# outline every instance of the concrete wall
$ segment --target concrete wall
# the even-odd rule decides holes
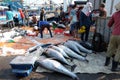
[[[104,37],[105,42],[109,43],[107,42],[109,42],[112,31],[112,28],[109,28],[107,25],[110,18],[111,17],[106,17],[108,18],[97,18],[96,22],[96,26],[97,30],[96,29],[97,32],[102,34]]]
[[[107,15],[110,16],[116,11],[114,7],[119,1],[120,3],[120,0],[106,0],[106,5]]]
[[[93,9],[98,9],[100,4],[104,1],[102,0],[87,0],[93,4]]]

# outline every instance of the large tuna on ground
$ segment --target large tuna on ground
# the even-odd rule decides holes
[[[61,52],[63,56],[67,58],[69,58],[69,57],[64,51],[64,50],[56,46],[52,46],[50,47],[60,52],[60,54]]]
[[[76,80],[80,80],[79,79],[76,74],[73,73],[67,69],[60,63],[57,61],[50,59],[41,59],[43,60],[38,60],[35,62],[39,65],[40,65],[49,70],[61,73],[71,77]]]
[[[65,59],[61,53],[51,48],[48,48],[44,54],[45,54],[50,57],[54,59],[58,60],[68,65],[70,65],[68,61]]]
[[[87,56],[87,54],[83,54],[79,49],[77,45],[76,47],[76,43],[75,45],[74,42],[72,42],[68,41],[64,43],[64,47],[65,46],[69,48],[73,51],[82,56]]]
[[[84,61],[88,61],[85,56],[84,58],[83,56],[79,55],[67,47],[63,45],[58,45],[58,47],[62,48],[70,57],[80,60]]]
[[[67,42],[72,44],[78,47],[79,50],[85,53],[92,53],[94,51],[90,50],[89,50],[84,47],[77,42],[76,41],[68,40]]]

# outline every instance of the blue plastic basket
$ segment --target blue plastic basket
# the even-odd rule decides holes
[[[13,74],[14,72],[16,76],[20,77],[24,77],[29,76],[32,71],[33,68],[29,68],[31,69],[25,70],[13,69],[12,70]]]
[[[27,70],[34,67],[32,66],[34,65],[26,64],[10,64],[12,69],[16,69],[23,70]]]

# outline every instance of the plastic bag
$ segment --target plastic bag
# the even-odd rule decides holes
[[[86,29],[85,25],[84,27],[83,25],[78,31],[78,33],[85,33]]]

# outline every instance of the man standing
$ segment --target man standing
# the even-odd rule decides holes
[[[54,13],[55,17],[55,21],[58,22],[59,20],[58,16],[59,17],[58,11],[57,7]]]
[[[6,10],[6,20],[9,20],[8,25],[11,27],[15,27],[13,19],[14,16],[12,11],[11,11],[9,8],[7,12]]]
[[[44,8],[42,8],[40,14],[40,21],[43,21],[44,20],[45,12]]]
[[[81,40],[84,41],[88,41],[88,39],[90,27],[92,24],[92,17],[91,13],[92,3],[91,2],[87,2],[85,6],[83,8],[80,14],[80,27],[81,27],[85,26],[85,32],[83,33],[81,33]]]
[[[71,23],[70,28],[70,33],[74,38],[76,34],[75,33],[77,22],[77,17],[75,7],[76,9],[76,5],[73,5],[71,10],[70,13],[70,25]]]
[[[108,66],[110,62],[110,58],[114,55],[112,63],[112,66],[111,71],[116,71],[118,64],[118,63],[120,60],[120,1],[115,7],[117,11],[113,14],[108,24],[109,27],[112,27],[113,23],[114,25],[111,37],[108,48],[106,57],[105,66]]]
[[[65,18],[65,13],[61,7],[60,12],[60,21],[62,21],[63,22]]]
[[[27,10],[24,11],[25,19],[26,22],[24,23],[26,23],[28,27],[29,25],[29,15]]]
[[[26,26],[25,21],[25,16],[21,8],[19,8],[19,10],[20,16],[22,20],[22,24],[25,26]]]
[[[101,4],[100,5],[99,9],[100,13],[99,16],[104,18],[107,17],[107,12],[105,8],[105,4],[103,3]]]

